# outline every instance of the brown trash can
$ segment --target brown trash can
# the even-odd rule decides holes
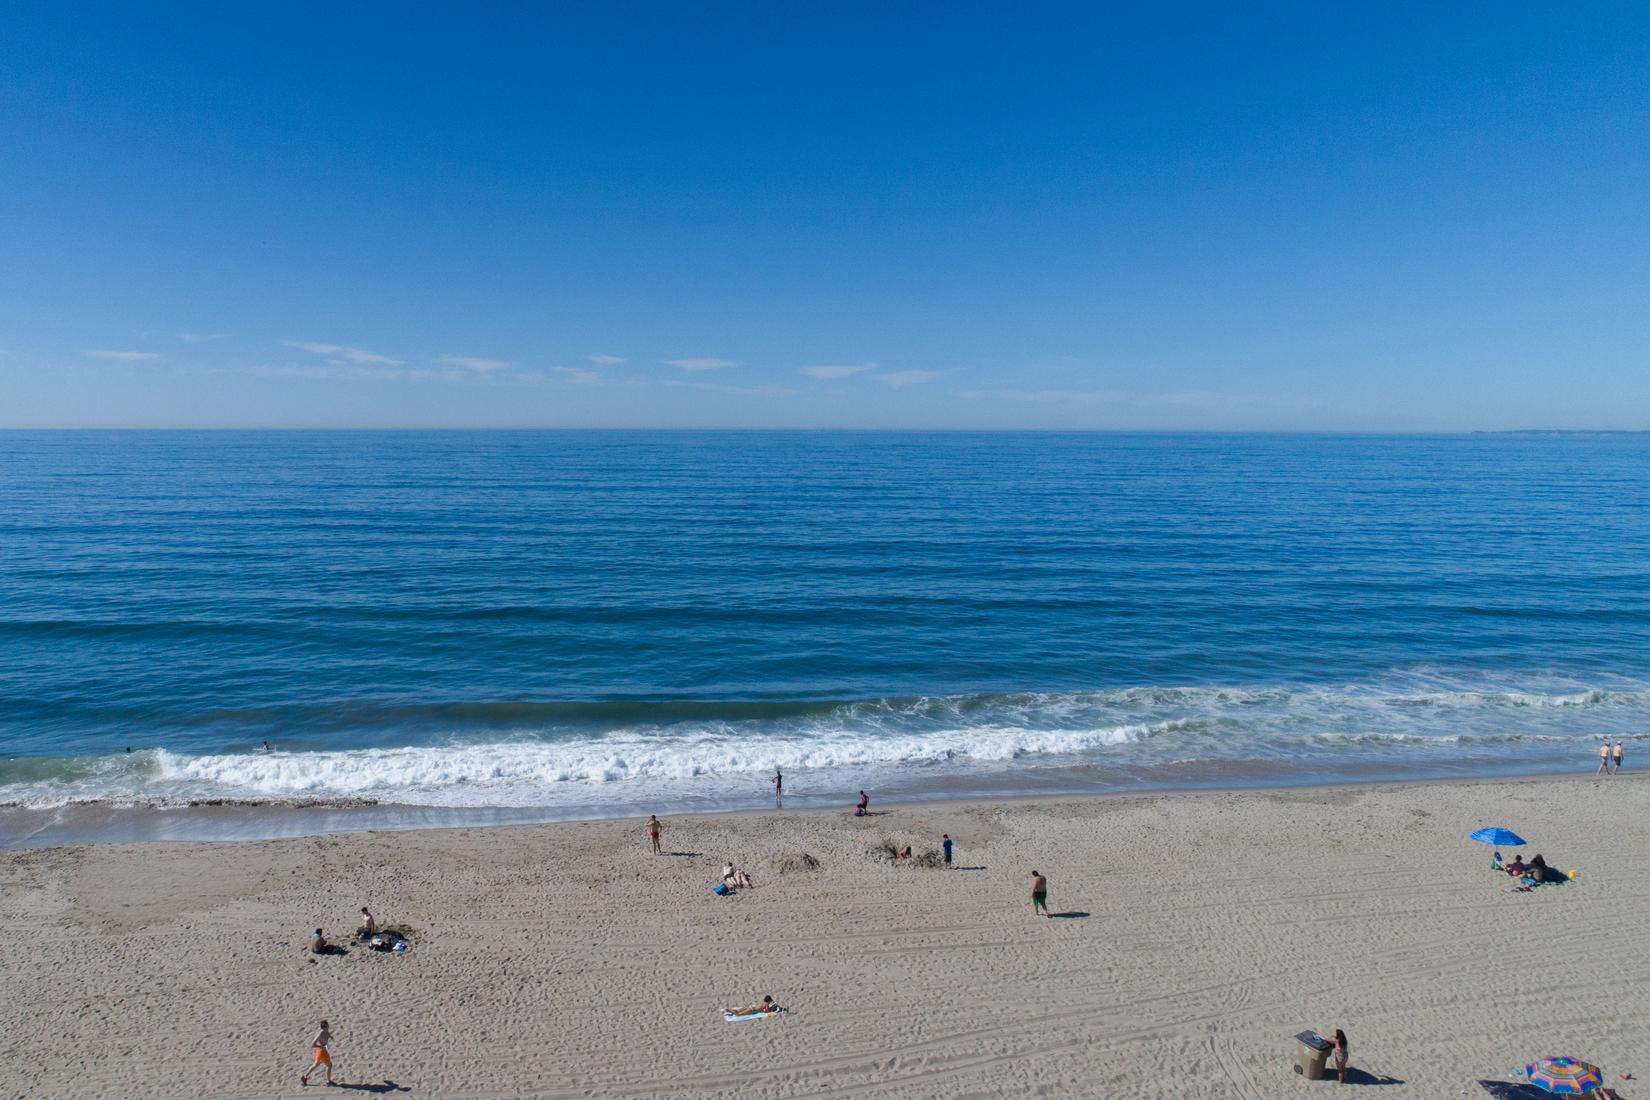
[[[1327,1061],[1333,1049],[1333,1044],[1327,1041],[1313,1031],[1304,1031],[1296,1036],[1300,1046],[1297,1071],[1308,1080],[1320,1080],[1324,1078]]]

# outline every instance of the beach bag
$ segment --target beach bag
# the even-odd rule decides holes
[[[714,888],[714,893],[723,896],[730,894],[730,890],[726,883],[718,883]]]

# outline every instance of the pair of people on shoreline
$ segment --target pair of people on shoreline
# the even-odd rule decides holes
[[[1599,765],[1594,775],[1618,774],[1622,768],[1624,756],[1624,743],[1619,739],[1612,745],[1607,738],[1598,750]]]

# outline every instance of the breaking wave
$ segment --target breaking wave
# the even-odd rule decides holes
[[[39,807],[110,801],[169,805],[210,800],[269,802],[356,800],[439,806],[540,806],[678,796],[714,801],[761,788],[776,766],[802,787],[870,783],[881,777],[1059,768],[1128,769],[1132,775],[1191,762],[1260,762],[1284,769],[1304,763],[1355,766],[1378,760],[1436,761],[1443,758],[1583,759],[1600,737],[1650,738],[1650,688],[1636,682],[1594,687],[1565,681],[1514,685],[1449,682],[1411,676],[1343,686],[1149,686],[1097,692],[1015,693],[854,700],[512,703],[406,707],[317,708],[218,716],[226,750],[195,755],[159,748],[113,755],[0,760],[0,805]],[[273,752],[259,752],[236,736],[282,729]]]

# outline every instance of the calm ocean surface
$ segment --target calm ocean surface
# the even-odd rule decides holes
[[[1650,436],[1384,436],[594,432],[9,433],[0,433],[0,803],[31,808],[30,823],[79,805],[174,805],[196,799],[349,801],[552,817],[760,805],[775,764],[786,770],[788,803],[843,803],[863,786],[880,798],[1587,769],[1599,736],[1626,737],[1629,766],[1650,749]]]

